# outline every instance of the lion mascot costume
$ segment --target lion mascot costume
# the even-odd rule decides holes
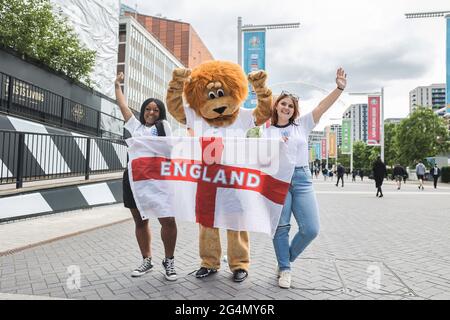
[[[169,83],[166,100],[168,110],[175,119],[186,126],[191,136],[218,137],[245,137],[248,130],[266,122],[271,117],[272,93],[266,86],[267,74],[263,71],[256,71],[249,74],[248,79],[240,66],[231,62],[214,60],[205,62],[199,65],[192,70],[180,68],[174,70],[172,79]],[[196,274],[196,278],[203,278],[217,272],[220,267],[221,249],[219,230],[213,227],[200,224],[199,237],[199,252],[201,260],[201,267]],[[234,281],[241,282],[247,278],[250,260],[249,248],[249,236],[247,231],[239,231],[227,230],[227,254],[229,267],[233,274]],[[252,85],[257,97],[257,107],[253,109],[246,109],[241,106],[248,96],[248,80]],[[183,94],[187,104],[183,104]]]

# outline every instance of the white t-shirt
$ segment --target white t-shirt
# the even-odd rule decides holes
[[[288,141],[286,142],[288,145],[293,143],[297,144],[296,148],[297,152],[296,159],[296,167],[301,167],[309,165],[308,138],[310,133],[316,125],[313,118],[312,111],[302,116],[293,122],[295,124],[289,124],[283,127],[272,125],[268,128],[264,129],[262,137],[267,138],[280,138],[284,136],[288,138]]]
[[[255,127],[255,121],[253,115],[253,110],[251,109],[240,108],[238,116],[234,123],[226,127],[216,127],[212,126],[203,118],[198,116],[193,109],[188,106],[184,107],[186,118],[186,125],[188,129],[192,129],[194,133],[194,136],[205,136],[238,137],[246,137],[246,133],[248,129]]]
[[[153,125],[149,127],[144,125],[138,120],[137,120],[135,116],[133,116],[126,122],[124,127],[128,130],[132,137],[145,136],[158,136],[157,130],[155,125]],[[167,136],[172,136],[170,124],[166,120],[162,120],[163,124],[166,135]]]

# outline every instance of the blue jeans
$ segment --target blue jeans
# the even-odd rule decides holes
[[[312,183],[312,176],[309,167],[296,167],[293,175],[288,193],[282,211],[279,222],[273,241],[273,243],[280,271],[286,270],[290,270],[290,264],[297,258],[319,233],[319,219],[318,206]],[[291,216],[292,212],[298,225],[299,229],[290,243],[289,238]]]

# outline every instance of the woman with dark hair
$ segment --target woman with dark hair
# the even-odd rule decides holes
[[[384,179],[387,175],[386,165],[383,163],[380,156],[378,156],[373,166],[373,174],[376,185],[377,191],[376,196],[381,198],[383,195],[381,187]]]
[[[163,102],[155,98],[150,98],[144,101],[141,107],[139,119],[138,121],[128,106],[125,98],[122,92],[120,85],[124,78],[123,73],[119,73],[115,81],[115,92],[117,101],[125,121],[125,128],[133,137],[140,136],[171,136],[171,129],[166,117],[166,110]],[[143,220],[134,199],[129,180],[128,170],[125,170],[123,177],[123,190],[124,206],[130,209],[135,223],[135,234],[143,259],[143,263],[131,273],[131,277],[138,277],[143,275],[153,269],[151,250],[151,235],[148,220]],[[161,225],[161,237],[164,245],[165,253],[165,259],[163,259],[162,264],[165,269],[165,276],[167,280],[172,281],[177,279],[174,263],[174,256],[177,234],[177,228],[175,218],[171,217],[167,217],[158,219]]]
[[[336,101],[346,87],[346,74],[341,67],[336,74],[336,88],[326,97],[320,103],[313,111],[300,116],[297,96],[284,91],[278,97],[275,102],[271,119],[272,125],[264,131],[264,137],[269,138],[282,138],[288,146],[288,150],[296,150],[295,156],[295,169],[282,211],[274,238],[273,243],[278,263],[278,283],[281,288],[289,288],[291,284],[291,265],[319,233],[319,212],[316,198],[312,183],[312,176],[309,167],[308,142],[308,136],[319,121],[321,117]],[[298,225],[298,231],[290,242],[289,234],[292,214]]]

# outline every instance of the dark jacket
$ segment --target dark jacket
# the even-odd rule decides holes
[[[345,168],[341,165],[340,164],[337,168],[337,175],[339,176],[343,176],[345,172]]]
[[[436,176],[434,173],[434,169],[436,169],[434,167],[430,169],[430,175],[432,176]],[[437,175],[438,178],[440,175],[440,170],[441,169],[437,168],[438,170]]]
[[[396,176],[404,176],[406,173],[405,169],[401,166],[395,166],[393,170],[393,174],[394,178]]]
[[[375,181],[376,181],[377,187],[382,184],[383,181],[385,176],[387,176],[387,174],[386,165],[381,161],[376,161],[373,166],[373,173]]]

